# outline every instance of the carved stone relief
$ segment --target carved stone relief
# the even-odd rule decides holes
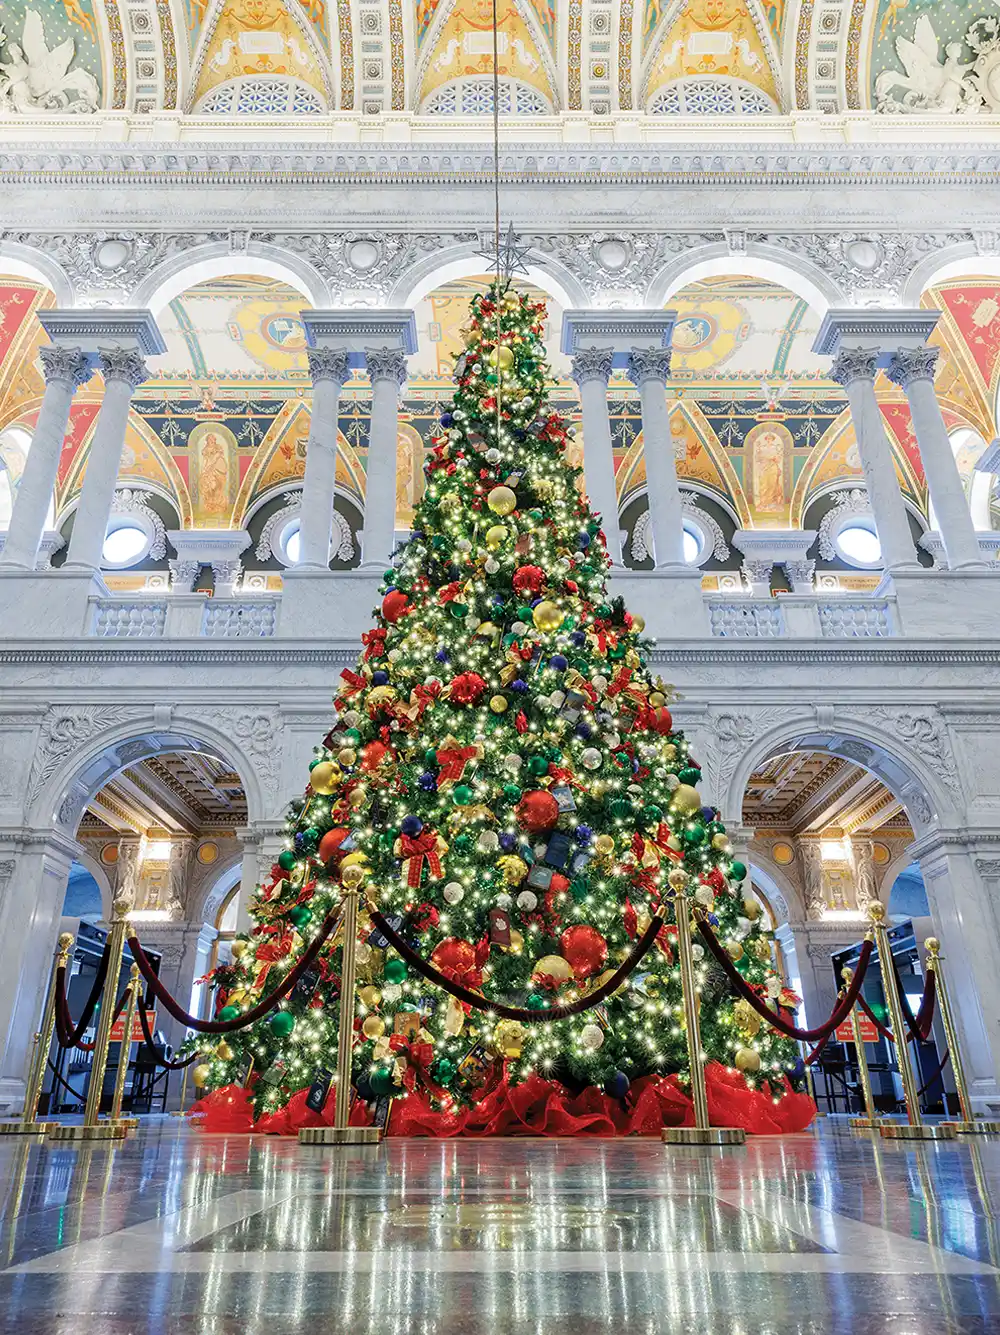
[[[140,716],[140,711],[123,709],[115,706],[82,706],[78,707],[58,707],[50,710],[43,723],[37,749],[28,784],[28,803],[36,798],[44,785],[66,758],[102,732],[119,726],[123,723]]]

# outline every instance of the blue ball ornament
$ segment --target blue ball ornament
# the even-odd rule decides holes
[[[454,422],[454,418],[451,412],[443,412],[440,417],[440,423],[442,427],[448,428],[452,426]]]
[[[415,837],[420,834],[423,828],[423,823],[421,819],[415,815],[410,814],[404,817],[400,824],[401,833],[409,837]]]
[[[555,654],[549,660],[549,665],[554,671],[563,672],[568,668],[568,661],[564,655],[560,654]]]
[[[575,732],[576,736],[584,740],[590,739],[593,734],[593,730],[591,726],[588,722],[582,721],[576,725]]]
[[[388,673],[383,670],[376,670],[372,676],[372,684],[375,686],[379,686],[388,684],[389,678]]]
[[[794,1079],[801,1079],[805,1073],[805,1062],[800,1056],[788,1070],[788,1074]]]
[[[520,679],[511,682],[510,689],[519,694],[526,692],[528,689],[528,683]]]
[[[429,771],[425,771],[418,777],[418,784],[422,791],[429,792],[433,792],[437,790],[438,784],[437,776]]]
[[[613,1073],[605,1083],[604,1088],[606,1094],[610,1097],[618,1099],[623,1099],[630,1089],[630,1078],[623,1072],[619,1070]]]
[[[703,820],[708,823],[714,820],[715,814],[714,808],[707,806],[700,808],[700,815]]]
[[[517,842],[516,836],[508,832],[502,832],[499,837],[500,846],[505,853],[510,853],[515,849]]]
[[[583,647],[587,641],[586,633],[579,631],[574,631],[571,637],[572,642],[575,647]]]
[[[719,920],[717,914],[709,914],[708,919],[709,923],[714,927],[718,926]]]
[[[592,828],[584,824],[578,824],[574,832],[574,835],[577,842],[582,846],[586,846],[591,840],[593,833]]]
[[[577,536],[577,542],[580,549],[584,551],[588,549],[592,540],[591,535],[584,531],[582,531]]]
[[[448,651],[444,649],[440,649],[435,654],[435,661],[439,663],[446,663],[449,659],[449,655]]]

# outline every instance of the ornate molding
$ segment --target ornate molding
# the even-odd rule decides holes
[[[119,727],[124,723],[143,716],[144,711],[113,706],[54,707],[50,710],[43,723],[27,786],[28,803],[33,802],[45,784],[49,780],[66,758],[83,747],[101,733]]]
[[[226,233],[189,231],[173,232],[96,230],[91,232],[6,231],[0,234],[0,243],[10,242],[42,252],[65,272],[78,295],[105,295],[125,299],[152,270],[165,261],[202,245],[226,240]]]
[[[878,363],[878,351],[861,348],[852,348],[842,347],[837,353],[832,362],[829,374],[831,379],[845,387],[861,380],[874,381]]]
[[[705,533],[708,540],[706,544],[715,560],[727,560],[731,553],[731,549],[720,526],[713,516],[698,505],[697,493],[681,491],[680,496],[682,512],[690,516]],[[654,558],[648,538],[650,518],[648,507],[637,519],[633,529],[630,550],[633,561],[641,561]]]
[[[940,352],[938,347],[924,346],[910,349],[900,348],[891,357],[886,373],[889,380],[906,390],[912,382],[924,380],[933,383]]]
[[[590,348],[577,350],[571,361],[571,376],[578,385],[597,380],[607,385],[611,375],[613,364],[613,354],[611,350]]]
[[[314,385],[323,380],[330,380],[342,387],[351,375],[347,350],[330,348],[310,348],[306,349],[310,375]]]
[[[148,505],[152,492],[137,488],[123,488],[115,491],[111,510],[111,514],[131,514],[140,516],[152,530],[152,541],[147,554],[148,559],[161,560],[166,556],[166,533],[164,524],[159,514]]]
[[[213,725],[235,740],[250,760],[260,780],[270,806],[275,805],[279,798],[283,736],[282,720],[278,710],[231,707],[209,710],[206,715]]]
[[[85,384],[91,379],[93,372],[89,358],[79,347],[69,347],[58,344],[46,344],[39,347],[38,354],[42,367],[46,385],[55,382],[62,382],[70,384],[74,390]]]
[[[849,513],[871,515],[871,508],[867,491],[856,488],[835,493],[834,506],[824,514],[818,529],[820,558],[829,561],[840,559],[833,538],[833,528]]]
[[[319,231],[254,233],[254,239],[298,256],[307,261],[328,283],[334,300],[361,291],[387,300],[400,279],[422,261],[444,250],[476,244],[480,238],[476,232],[416,233],[375,229],[370,231],[348,230],[341,232]]]
[[[406,381],[408,373],[407,361],[404,353],[396,349],[384,348],[364,348],[367,371],[373,384],[378,380],[385,380],[395,384],[400,389]]]
[[[665,385],[670,376],[672,348],[637,349],[633,348],[629,356],[628,367],[628,376],[636,386],[641,386],[649,380]]]

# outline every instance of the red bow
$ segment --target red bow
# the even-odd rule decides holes
[[[403,1086],[412,1093],[416,1083],[418,1069],[425,1076],[434,1058],[434,1047],[432,1043],[417,1040],[409,1041],[403,1034],[394,1034],[389,1040],[389,1049],[399,1057],[405,1058],[405,1066],[402,1072]]]
[[[439,914],[437,908],[426,902],[419,905],[415,911],[412,924],[416,932],[423,932],[433,927],[437,927],[439,923]]]
[[[467,763],[477,757],[478,749],[475,745],[462,748],[447,748],[436,751],[436,756],[440,769],[438,779],[438,792],[445,791],[450,784],[458,782],[463,776]]]
[[[366,646],[364,657],[366,660],[373,657],[377,658],[382,656],[385,652],[385,641],[387,633],[384,628],[377,628],[366,632],[361,635],[362,644]]]
[[[368,683],[364,677],[348,668],[341,671],[341,677],[347,684],[350,689],[342,692],[342,694],[349,698],[363,690],[367,687]]]
[[[401,854],[404,864],[407,887],[414,888],[419,886],[424,863],[426,861],[432,879],[439,879],[442,874],[441,862],[437,851],[437,833],[433,830],[427,829],[417,836],[400,835]]]
[[[442,587],[438,593],[438,598],[441,603],[446,603],[457,599],[461,590],[461,586],[460,582],[456,581]]]

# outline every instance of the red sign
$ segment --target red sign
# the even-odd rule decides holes
[[[876,1043],[880,1037],[874,1024],[867,1015],[862,1012],[857,1015],[862,1042],[867,1043]],[[835,1036],[838,1041],[845,1043],[854,1043],[852,1020],[848,1019],[841,1023],[835,1031]]]
[[[119,1016],[112,1026],[110,1042],[119,1042],[123,1041],[125,1020],[124,1016]],[[144,1042],[144,1036],[140,1017],[137,1011],[133,1018],[131,1042]],[[154,1033],[155,1023],[155,1012],[149,1011],[147,1015],[150,1031]]]

